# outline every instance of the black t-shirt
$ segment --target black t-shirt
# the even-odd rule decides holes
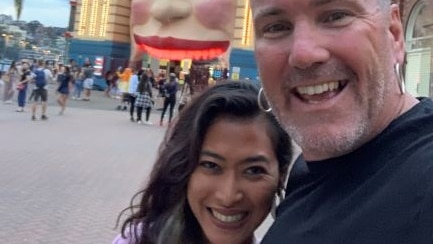
[[[354,152],[337,158],[314,162],[297,161],[287,185],[287,195],[277,212],[277,219],[263,240],[263,244],[293,243],[298,244],[328,243],[391,244],[399,243],[412,244],[433,244],[433,101],[423,98],[420,103],[394,121],[378,136]]]

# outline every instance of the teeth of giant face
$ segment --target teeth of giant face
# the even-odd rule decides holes
[[[212,210],[212,215],[217,219],[223,222],[230,223],[236,222],[242,219],[244,215],[245,214],[228,215],[224,215],[219,213],[214,210]]]
[[[297,87],[296,90],[299,94],[304,95],[315,95],[336,90],[339,88],[339,82],[337,81],[331,81],[333,82],[329,82],[318,85],[312,86]]]

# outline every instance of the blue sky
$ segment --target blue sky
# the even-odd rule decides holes
[[[69,4],[69,0],[22,0],[24,2],[20,20],[28,21],[37,20],[45,26],[63,27],[67,27],[69,22],[69,12],[70,8]],[[0,14],[12,15],[14,21],[16,18],[14,6],[14,0],[1,0]]]

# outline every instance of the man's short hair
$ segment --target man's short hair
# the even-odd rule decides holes
[[[38,66],[44,66],[44,60],[40,59],[41,60],[38,60],[37,64],[38,62]]]

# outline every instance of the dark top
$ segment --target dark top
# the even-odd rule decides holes
[[[65,94],[69,94],[69,83],[72,79],[72,77],[71,75],[63,74],[61,76],[60,74],[58,78],[59,86],[57,90],[60,93]]]
[[[410,244],[433,244],[433,101],[423,98],[420,103],[394,121],[378,136],[354,152],[337,158],[314,162],[305,162],[298,159],[287,186],[287,196],[277,211],[277,219],[263,240],[263,244],[293,243],[298,244],[328,243],[391,244],[401,243]]]
[[[164,88],[166,93],[166,97],[169,98],[176,98],[176,94],[178,89],[178,83],[175,81],[170,81],[164,85]]]

